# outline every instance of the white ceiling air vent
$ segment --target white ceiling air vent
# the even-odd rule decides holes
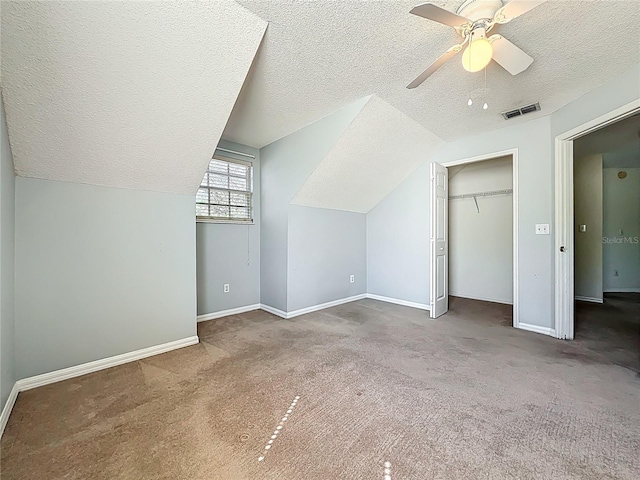
[[[509,111],[501,113],[505,120],[506,120],[533,112],[541,110],[539,103],[529,105],[525,106]]]

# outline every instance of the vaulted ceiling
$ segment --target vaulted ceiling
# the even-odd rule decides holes
[[[90,1],[2,2],[2,89],[15,168],[18,175],[82,183],[193,195],[220,138],[263,36],[267,23],[236,3],[228,0],[218,0],[211,2],[96,2]]]
[[[459,39],[453,29],[410,14],[409,10],[422,0],[357,1],[353,0],[283,2],[279,0],[237,0],[270,24],[259,53],[224,133],[224,138],[257,147],[262,147],[303,127],[361,97],[374,94],[413,119],[434,134],[446,141],[506,126],[500,112],[539,101],[543,111],[508,121],[510,125],[550,113],[640,63],[640,8],[635,0],[607,0],[599,1],[551,0],[500,28],[500,32],[534,58],[533,66],[514,77],[492,62],[487,70],[487,92],[483,95],[484,77],[482,73],[470,74],[463,70],[459,56],[453,58],[417,89],[409,90],[404,87]],[[463,0],[432,0],[437,4],[454,12]],[[467,107],[467,101],[470,92],[477,98],[474,107]],[[490,109],[483,111],[480,104],[486,98]]]
[[[586,1],[551,0],[501,28],[500,32],[536,59],[530,68],[515,78],[494,63],[488,66],[485,91],[484,75],[464,72],[459,57],[452,59],[415,91],[404,87],[459,38],[452,29],[408,13],[419,0],[345,0],[284,2],[280,0],[220,0],[185,2],[78,2],[56,1],[38,2],[2,1],[2,89],[16,172],[23,176],[193,195],[220,137],[261,148],[365,96],[375,95],[299,192],[297,203],[366,212],[375,199],[343,198],[336,206],[331,203],[344,189],[367,193],[367,189],[339,183],[335,178],[347,178],[366,167],[378,177],[369,179],[372,186],[392,168],[389,145],[400,145],[409,155],[396,161],[397,175],[380,184],[377,198],[413,168],[414,150],[406,138],[430,151],[440,138],[445,141],[506,126],[499,112],[539,100],[543,111],[508,121],[512,124],[548,114],[636,65],[640,60],[640,10],[635,1],[619,0]],[[437,4],[454,12],[462,0],[434,0]],[[466,105],[469,93],[477,100],[471,108]],[[486,112],[479,106],[484,99],[490,104]]]
[[[371,96],[367,102],[295,195],[291,203],[299,205],[367,213],[392,191],[420,165],[428,159],[443,142],[409,117],[376,96]]]

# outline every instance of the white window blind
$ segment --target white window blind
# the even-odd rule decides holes
[[[218,156],[214,156],[210,162],[207,170],[196,195],[196,216],[198,220],[224,221],[248,223],[252,222],[252,163]]]

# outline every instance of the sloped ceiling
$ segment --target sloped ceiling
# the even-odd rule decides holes
[[[426,161],[443,142],[409,117],[380,98],[372,96],[296,194],[291,203],[299,205],[367,213],[403,181],[413,170]]]
[[[16,171],[19,175],[90,184],[193,195],[225,126],[267,26],[266,22],[230,0],[186,2],[98,2],[88,1],[2,2],[2,86],[10,138]]]
[[[415,120],[430,131],[447,141],[507,126],[500,112],[539,101],[543,111],[508,121],[510,125],[551,113],[596,87],[621,74],[640,62],[640,9],[636,0],[579,1],[575,0],[551,0],[497,30],[535,58],[533,65],[520,75],[512,76],[493,62],[487,70],[489,111],[483,111],[478,100],[472,108],[467,107],[468,92],[475,92],[476,100],[484,99],[478,92],[484,85],[484,75],[465,73],[457,55],[416,90],[407,90],[405,86],[459,39],[451,28],[409,14],[409,10],[423,0],[284,2],[280,0],[237,0],[270,23],[261,51],[224,134],[225,138],[256,147],[262,147],[324,116],[357,99],[373,93]],[[438,5],[454,11],[464,0],[432,0]]]

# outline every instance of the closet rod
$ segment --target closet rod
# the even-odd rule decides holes
[[[236,151],[218,147],[217,146],[216,151],[221,151],[238,155],[248,157],[253,159],[257,158],[255,156],[241,152]]]
[[[502,190],[499,190],[483,192],[450,196],[449,199],[463,199],[467,198],[486,197],[500,195],[507,195],[513,193],[513,189],[506,189]]]

